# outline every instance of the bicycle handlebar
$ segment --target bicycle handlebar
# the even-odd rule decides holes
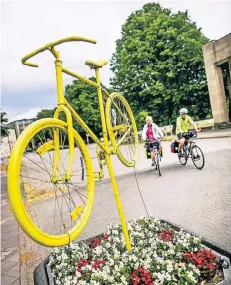
[[[82,37],[78,36],[71,36],[73,37],[69,37],[58,40],[50,43],[30,53],[23,57],[21,61],[23,63],[21,64],[27,65],[33,67],[38,67],[38,65],[30,62],[25,62],[29,59],[42,52],[46,50],[50,50],[52,53],[52,49],[56,46],[62,43],[67,42],[78,41],[82,41],[91,43],[96,44],[97,41],[92,39]],[[54,53],[53,54],[56,58],[56,53]]]
[[[197,137],[197,133],[190,131],[186,132],[184,132],[182,133],[182,137],[187,136],[191,138],[193,137],[196,138]]]

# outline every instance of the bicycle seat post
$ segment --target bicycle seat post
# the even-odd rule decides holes
[[[62,62],[60,58],[60,53],[53,47],[49,47],[51,48],[48,48],[55,58],[57,60],[55,60],[56,78],[57,89],[58,101],[58,105],[63,104],[64,104],[64,99],[63,84],[62,67]]]

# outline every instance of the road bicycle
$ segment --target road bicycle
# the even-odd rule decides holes
[[[158,173],[160,177],[161,175],[160,167],[161,155],[160,142],[156,141],[157,142],[153,142],[147,141],[144,146],[146,148],[146,152],[147,158],[151,158],[151,151],[153,150],[155,154],[155,161],[154,159],[155,165],[155,170],[158,170]]]
[[[182,165],[186,165],[189,158],[191,158],[196,168],[200,170],[204,167],[205,161],[204,155],[202,151],[199,146],[197,146],[194,140],[197,136],[197,134],[191,131],[187,132],[182,133],[182,137],[186,138],[185,139],[185,142],[183,148],[181,149],[181,153],[178,153],[178,157],[180,162]]]
[[[27,235],[40,244],[52,247],[66,245],[78,237],[85,227],[90,217],[92,210],[95,194],[95,182],[104,176],[103,166],[107,165],[120,218],[127,249],[131,251],[131,246],[116,180],[111,160],[111,155],[116,155],[123,164],[128,167],[134,167],[138,153],[138,135],[135,120],[131,109],[125,98],[119,93],[109,94],[101,85],[99,69],[108,63],[106,60],[94,61],[87,60],[85,64],[95,71],[96,81],[90,80],[63,67],[60,54],[54,47],[65,42],[81,41],[95,44],[96,40],[75,36],[61,39],[50,43],[30,53],[22,58],[22,64],[34,67],[39,67],[34,63],[28,62],[29,59],[42,52],[48,50],[55,58],[58,105],[53,118],[47,118],[35,121],[22,132],[13,148],[9,162],[8,173],[8,187],[9,199],[15,216],[18,222]],[[98,138],[66,100],[63,89],[63,73],[70,75],[96,88],[97,90],[103,139]],[[93,140],[99,149],[97,155],[100,165],[100,171],[95,173],[88,148],[79,134],[73,127],[73,118]]]

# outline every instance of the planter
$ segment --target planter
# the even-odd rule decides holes
[[[225,280],[221,281],[215,285],[231,285],[231,253],[223,249],[217,245],[207,240],[203,239],[202,244],[212,250],[217,256],[221,258],[223,270],[223,272]],[[51,271],[51,270],[48,264],[49,259],[49,255],[44,261],[35,268],[34,273],[34,284],[37,285],[55,285],[55,282],[52,276]],[[164,222],[170,225],[172,229],[176,231],[180,231],[180,228],[176,225],[167,221],[163,220],[160,220],[160,222]],[[187,232],[191,234],[192,235],[197,236],[195,233],[185,230]],[[99,237],[99,234],[98,236],[94,237],[93,238],[94,239]],[[92,239],[92,238],[85,240],[88,241]]]

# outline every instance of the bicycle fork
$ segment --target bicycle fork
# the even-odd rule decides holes
[[[64,112],[66,116],[67,121],[68,133],[68,141],[69,151],[68,166],[66,174],[62,177],[58,177],[57,175],[57,171],[59,159],[60,151],[60,137],[59,130],[55,129],[54,130],[54,164],[52,174],[51,182],[54,183],[60,181],[70,181],[73,161],[74,149],[74,143],[73,126],[72,117],[70,111],[63,105],[59,105],[55,112],[54,117],[54,118],[58,119],[59,117],[60,112]]]

